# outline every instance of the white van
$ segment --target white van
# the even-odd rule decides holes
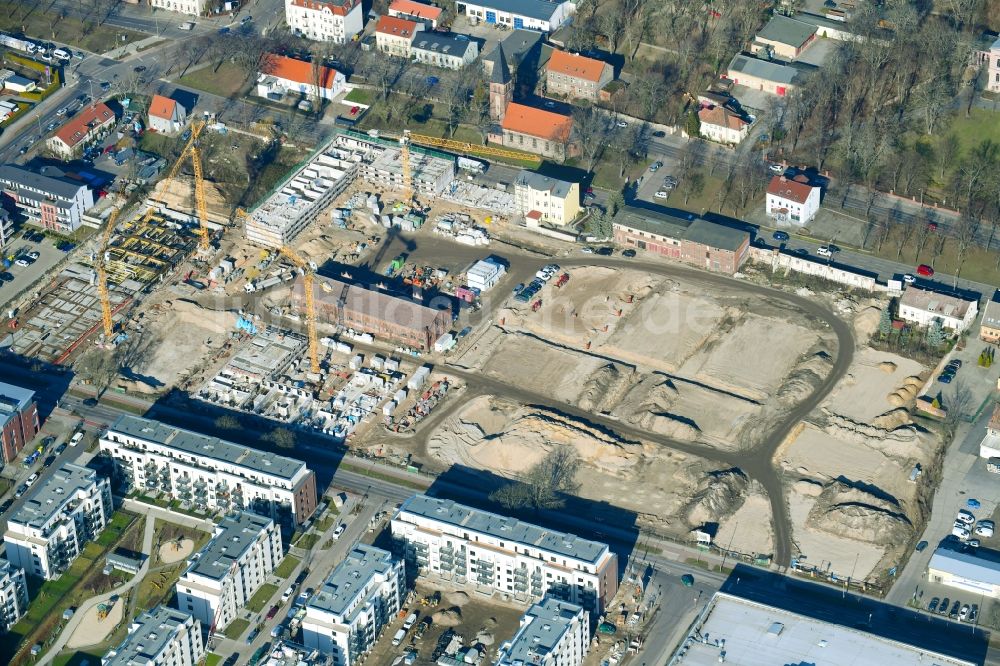
[[[71,439],[69,443],[70,446],[75,446],[81,442],[84,436],[84,432],[80,431],[75,433]]]
[[[399,646],[402,642],[406,635],[406,631],[403,629],[399,629],[395,634],[392,640],[392,646]]]
[[[72,56],[70,52],[60,48],[54,49],[53,55],[57,58],[64,60],[70,60]]]
[[[417,621],[418,617],[417,613],[413,612],[408,615],[405,620],[402,628],[404,632],[409,631]]]

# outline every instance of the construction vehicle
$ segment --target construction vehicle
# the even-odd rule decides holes
[[[318,336],[316,328],[316,320],[314,286],[314,276],[310,264],[293,250],[283,246],[280,250],[281,254],[287,257],[302,271],[304,292],[306,307],[306,316],[310,369],[312,373],[317,374],[320,372],[318,345]]]
[[[542,304],[542,299],[538,299],[532,304],[531,308],[533,312],[536,312],[541,308]]]

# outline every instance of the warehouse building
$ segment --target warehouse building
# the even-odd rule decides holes
[[[181,610],[191,614],[209,629],[209,635],[225,628],[247,604],[256,592],[268,579],[283,557],[280,531],[270,518],[247,512],[241,512],[225,517],[216,527],[214,536],[200,551],[176,584],[177,604]]]
[[[466,15],[473,24],[484,23],[508,29],[528,29],[543,32],[553,32],[567,23],[575,12],[575,3],[567,0],[475,0],[456,3],[457,13]]]
[[[303,523],[315,512],[317,501],[315,473],[301,461],[235,444],[230,442],[135,416],[123,415],[102,435],[99,442],[100,451],[114,458],[117,472],[130,488],[160,490],[173,498],[212,510],[237,510],[250,509],[279,521],[287,518],[294,526]]]
[[[370,289],[317,275],[314,279],[314,295],[317,322],[365,333],[369,333],[378,338],[411,346],[423,351],[429,351],[436,340],[449,331],[452,321],[451,309],[436,309],[386,292]],[[298,276],[292,290],[293,305],[299,313],[304,311],[304,278]]]
[[[918,663],[933,666],[973,666],[973,662],[945,655],[844,624],[814,618],[718,591],[696,619],[688,634],[667,662],[667,666],[716,666],[721,663],[737,666],[772,666],[780,664],[824,664],[842,666],[911,666]]]
[[[393,558],[389,552],[364,544],[357,544],[332,572],[307,605],[305,617],[302,622],[303,645],[331,656],[334,666],[354,666],[375,644],[385,626],[391,622],[399,612],[405,592],[404,562]]]
[[[938,583],[960,589],[964,591],[989,598],[1000,598],[1000,562],[975,554],[939,547],[933,553],[927,569],[928,582]]]
[[[707,270],[731,275],[737,272],[749,255],[750,236],[748,232],[707,221],[692,214],[682,217],[662,212],[626,206],[616,214],[612,222],[615,242],[651,252]]]
[[[101,661],[102,666],[195,666],[201,663],[205,656],[205,650],[200,622],[187,613],[164,606],[158,606],[142,613],[130,625],[128,635],[119,646],[108,651]]]
[[[24,446],[38,434],[40,427],[37,405],[33,391],[9,384],[0,382],[0,453],[5,464],[12,463]]]
[[[512,639],[502,644],[496,666],[581,666],[588,651],[589,641],[589,615],[582,607],[551,597],[545,597],[542,601],[533,605],[520,620],[520,627]]]
[[[23,503],[8,519],[4,540],[7,560],[30,575],[50,580],[65,572],[81,553],[87,542],[94,540],[103,531],[113,510],[110,485],[107,479],[99,476],[94,470],[67,462],[30,490]]]
[[[794,67],[739,54],[732,59],[727,70],[726,78],[739,85],[783,97],[800,85],[803,78],[802,72]]]
[[[416,494],[404,502],[391,522],[392,539],[410,566],[424,573],[431,573],[459,586],[486,593],[501,593],[523,602],[536,601],[547,595],[582,606],[595,619],[602,614],[617,590],[617,558],[607,545],[568,534],[550,530],[512,518],[483,511],[447,500]]]
[[[776,13],[756,36],[756,42],[769,50],[775,55],[791,59],[797,57],[814,41],[816,34],[816,26]]]

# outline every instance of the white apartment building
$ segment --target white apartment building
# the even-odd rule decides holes
[[[425,574],[433,574],[457,584],[480,591],[507,594],[520,601],[537,601],[547,594],[580,605],[593,617],[599,617],[617,590],[617,558],[607,545],[458,504],[452,501],[418,494],[405,501],[391,521],[392,539],[404,554],[407,562]]]
[[[820,208],[821,188],[816,186],[812,186],[798,179],[789,179],[784,176],[775,175],[771,180],[767,189],[766,198],[766,214],[780,224],[789,224],[795,226],[805,226],[814,219]]]
[[[222,630],[233,620],[267,579],[283,557],[280,531],[271,519],[249,512],[241,512],[225,517],[216,527],[214,536],[192,559],[190,565],[176,584],[177,605],[181,610],[191,614],[209,629],[209,635]]]
[[[94,206],[94,195],[86,185],[66,178],[45,176],[14,165],[0,166],[0,191],[15,204],[18,212],[23,218],[24,223],[65,234],[69,234],[77,230],[83,223],[84,213]]]
[[[301,461],[254,449],[135,416],[123,415],[99,438],[100,451],[112,457],[118,473],[130,488],[146,492],[157,490],[195,506],[224,511],[250,509],[263,515],[269,515],[279,523],[286,519],[296,526],[314,514],[317,503],[315,474]]]
[[[513,638],[501,645],[496,666],[581,666],[588,651],[589,641],[589,615],[582,607],[551,597],[545,597],[542,601],[533,605],[520,620],[520,626]]]
[[[205,13],[205,7],[208,0],[148,0],[151,7],[195,16],[199,16]]]
[[[128,635],[119,646],[108,651],[101,661],[102,666],[197,666],[205,656],[205,651],[200,622],[189,614],[164,606],[158,606],[139,615],[130,625]]]
[[[27,574],[47,579],[53,579],[65,571],[78,556],[87,542],[96,538],[105,527],[113,509],[109,481],[88,468],[67,462],[29,491],[21,507],[9,517],[4,539],[7,558],[13,565],[24,569]]]
[[[352,666],[373,647],[382,630],[399,612],[405,592],[404,564],[385,550],[363,544],[357,544],[342,563],[336,567],[307,605],[305,617],[302,622],[303,643],[307,648],[316,649],[330,656],[333,666]]]
[[[25,573],[23,568],[17,567],[6,560],[0,560],[0,629],[8,632],[26,612],[29,602]]]
[[[311,40],[344,44],[363,31],[364,23],[362,4],[361,0],[285,0],[285,11],[286,21],[291,31]]]
[[[529,221],[539,221],[560,226],[570,223],[581,213],[579,184],[557,179],[527,170],[521,170],[514,182],[514,194],[516,210]]]
[[[936,319],[940,320],[943,328],[960,334],[974,323],[978,310],[978,300],[971,298],[964,298],[958,295],[943,294],[913,286],[908,285],[899,301],[898,318],[921,326],[929,326]]]

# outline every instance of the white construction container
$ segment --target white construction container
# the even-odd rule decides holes
[[[380,355],[374,355],[371,360],[371,368],[378,370],[382,370],[384,366],[385,362],[385,358]]]
[[[363,354],[357,354],[350,360],[349,365],[350,369],[354,370],[358,370],[362,366],[363,362]]]
[[[383,405],[383,416],[390,416],[395,409],[397,405],[395,401],[389,401]]]
[[[388,372],[399,372],[400,363],[398,359],[390,358],[385,361],[384,369]]]
[[[416,370],[407,383],[407,387],[411,390],[416,390],[423,386],[429,376],[432,367],[427,364]]]

